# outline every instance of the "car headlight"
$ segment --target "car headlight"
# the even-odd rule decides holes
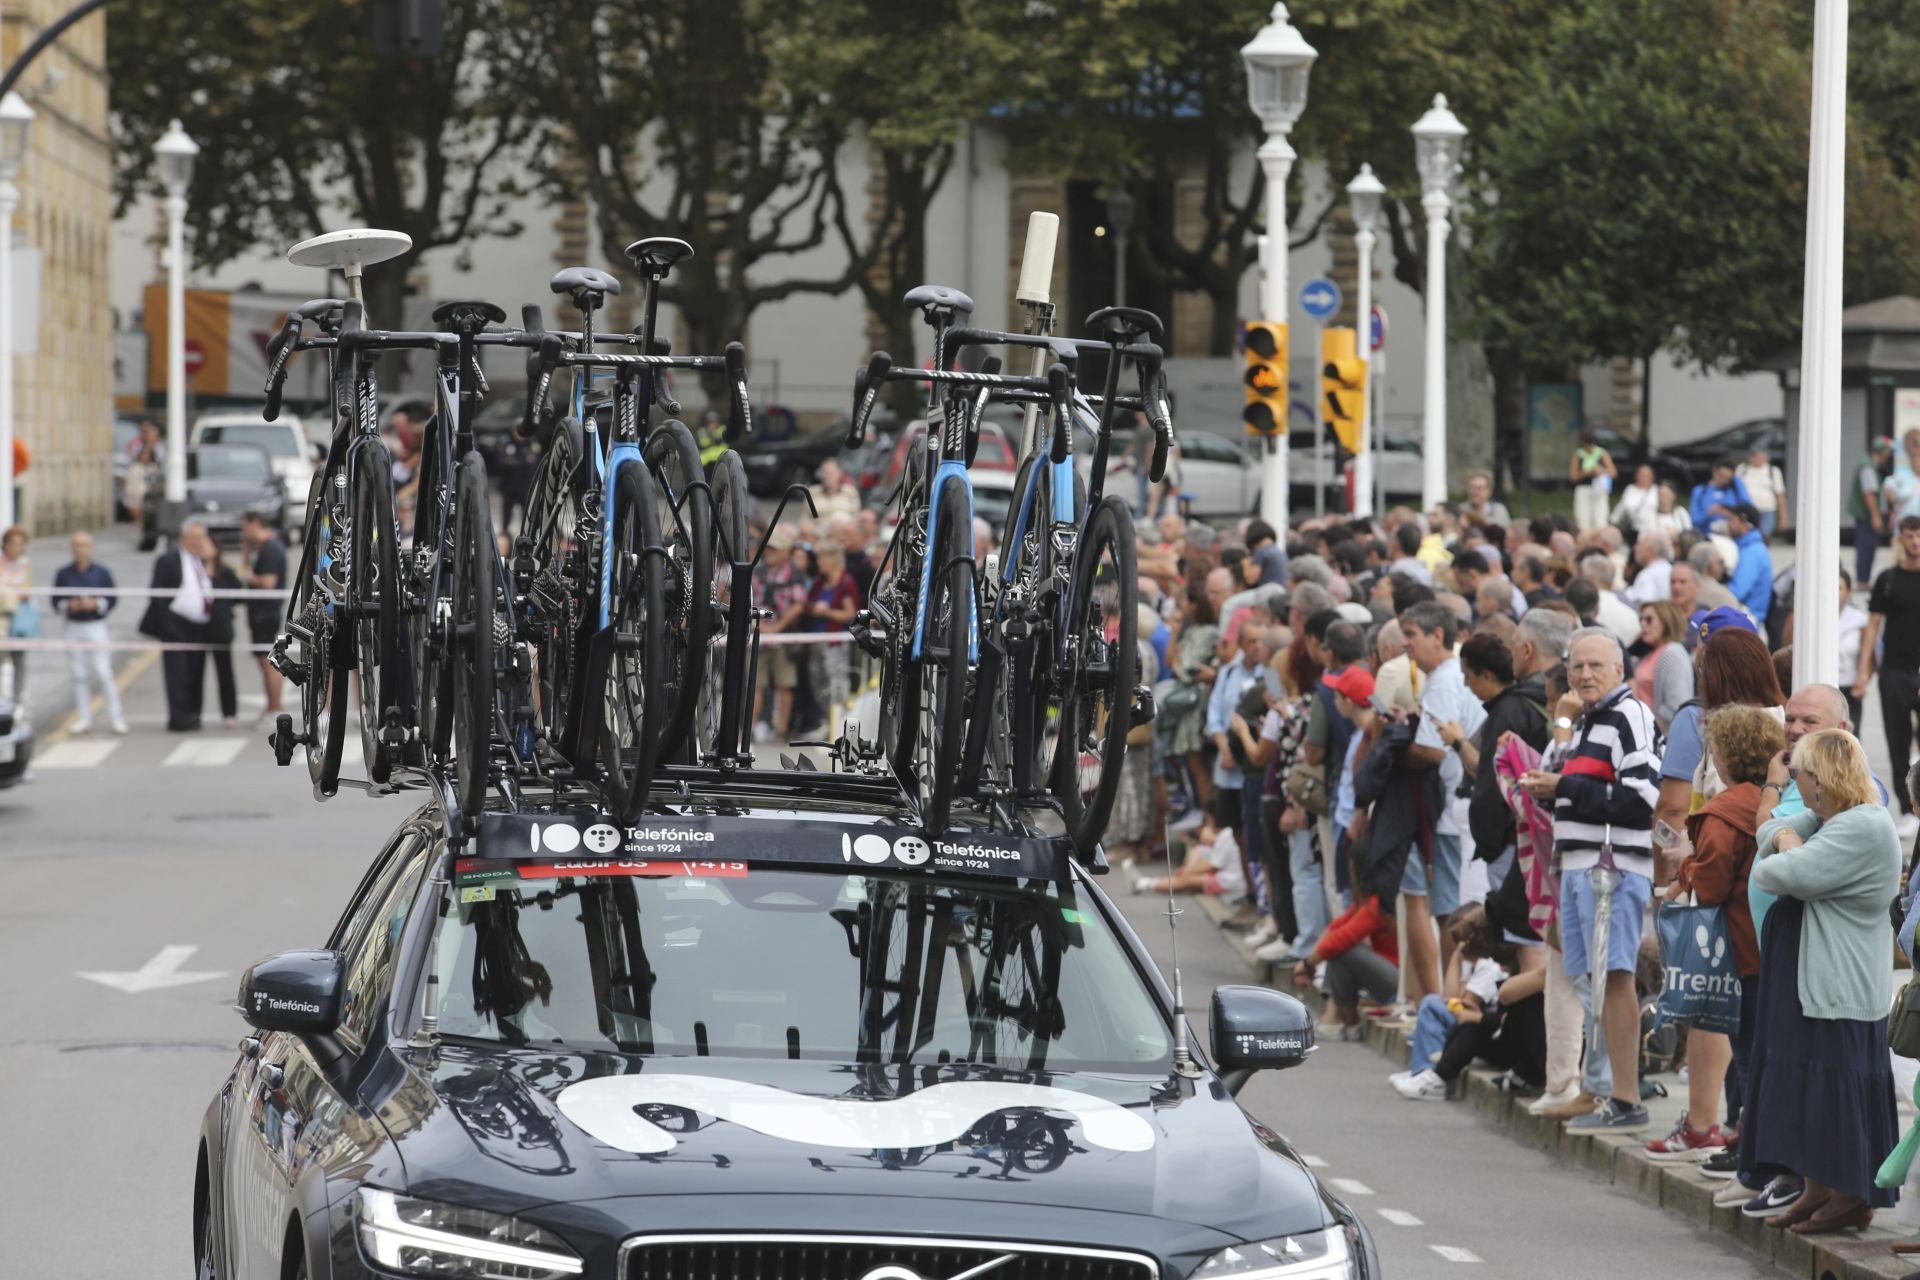
[[[1278,1237],[1223,1249],[1207,1257],[1188,1280],[1351,1280],[1359,1274],[1356,1253],[1345,1228],[1337,1225],[1325,1230]]]
[[[378,1266],[405,1274],[480,1280],[553,1280],[583,1274],[584,1263],[566,1244],[548,1231],[515,1218],[477,1209],[412,1198],[387,1191],[362,1187],[357,1194],[357,1234],[365,1255]]]

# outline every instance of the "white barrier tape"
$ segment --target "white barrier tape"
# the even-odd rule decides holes
[[[258,653],[268,653],[272,646],[237,643],[231,646],[209,643],[164,642],[149,640],[110,640],[102,642],[56,639],[31,639],[0,637],[0,654],[10,651],[33,652],[56,652],[105,650],[116,651],[174,650],[179,651],[224,651],[232,648]],[[779,634],[760,637],[762,645],[790,646],[812,644],[834,645],[852,643],[853,637],[846,633],[802,633],[790,635]]]
[[[184,588],[162,589],[147,587],[115,587],[108,589],[76,587],[32,586],[16,590],[16,594],[44,597],[75,598],[88,596],[126,598],[173,598],[183,593]],[[250,588],[225,589],[216,588],[202,593],[211,598],[222,599],[253,599],[260,598],[287,599],[291,588],[260,589]]]

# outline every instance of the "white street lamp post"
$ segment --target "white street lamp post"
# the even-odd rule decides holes
[[[1365,364],[1364,397],[1357,451],[1354,463],[1353,513],[1363,517],[1373,515],[1374,457],[1373,424],[1375,413],[1374,359],[1371,342],[1372,278],[1372,256],[1376,241],[1375,231],[1386,189],[1367,163],[1347,187],[1350,213],[1356,226],[1355,241],[1358,259],[1357,320],[1359,354]]]
[[[1260,310],[1265,321],[1285,324],[1289,315],[1287,181],[1296,154],[1286,137],[1306,105],[1309,73],[1318,54],[1289,22],[1285,3],[1274,4],[1269,23],[1241,51],[1247,74],[1250,107],[1266,129],[1266,140],[1256,153],[1266,182],[1267,232],[1261,254],[1263,273]],[[1289,515],[1289,449],[1287,411],[1283,408],[1275,435],[1267,438],[1263,464],[1261,517],[1284,535]]]
[[[15,478],[13,469],[15,432],[14,404],[13,315],[14,308],[12,266],[13,218],[21,198],[15,182],[26,156],[30,129],[35,113],[18,93],[9,91],[0,102],[0,530],[13,526],[18,517],[14,502]]]
[[[1433,106],[1412,128],[1416,146],[1416,160],[1423,188],[1422,207],[1426,215],[1428,231],[1425,302],[1426,308],[1423,511],[1447,499],[1447,428],[1445,350],[1447,320],[1445,254],[1450,229],[1451,185],[1459,168],[1462,145],[1468,130],[1447,108],[1445,94],[1435,94]]]
[[[1839,614],[1842,411],[1842,300],[1848,15],[1847,0],[1815,0],[1813,68],[1806,235],[1799,429],[1795,607],[1802,620],[1794,631],[1794,684],[1838,683],[1838,629],[1829,622]],[[1904,760],[1892,763],[1895,770],[1907,768]]]
[[[175,120],[155,145],[162,186],[166,192],[168,289],[167,438],[165,465],[165,494],[170,520],[186,500],[186,390],[184,288],[184,222],[187,206],[186,196],[199,148]]]

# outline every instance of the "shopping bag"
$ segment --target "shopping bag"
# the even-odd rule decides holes
[[[1734,1034],[1739,1030],[1741,988],[1722,906],[1694,906],[1689,899],[1663,904],[1655,921],[1665,982],[1659,998],[1658,1014],[1661,1024],[1679,1022],[1701,1031]]]

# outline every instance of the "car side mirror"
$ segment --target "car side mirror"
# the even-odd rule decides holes
[[[1214,1062],[1235,1094],[1252,1072],[1267,1069],[1287,1069],[1300,1065],[1315,1048],[1313,1020],[1302,1000],[1270,988],[1247,985],[1217,987],[1211,999],[1210,1034]]]
[[[277,954],[255,963],[242,974],[239,990],[239,1009],[249,1024],[260,1031],[326,1036],[338,1026],[345,965],[343,954],[332,950],[294,950]]]

